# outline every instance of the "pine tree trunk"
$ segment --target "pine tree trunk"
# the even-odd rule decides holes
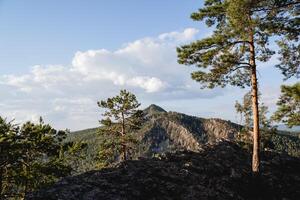
[[[252,166],[252,171],[255,175],[259,173],[260,163],[260,159],[259,155],[260,149],[260,143],[259,124],[259,120],[258,99],[258,91],[257,76],[256,72],[255,55],[254,43],[253,34],[251,34],[250,41],[250,55],[251,75],[252,95],[252,100],[253,120],[253,145]]]

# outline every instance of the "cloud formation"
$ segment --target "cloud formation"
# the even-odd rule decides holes
[[[190,79],[190,73],[191,69],[177,64],[176,57],[176,46],[193,40],[198,34],[198,30],[193,28],[189,28],[179,32],[164,33],[155,37],[146,37],[126,44],[114,51],[103,49],[83,51],[76,52],[69,66],[55,65],[38,65],[31,67],[27,73],[23,74],[10,74],[0,76],[0,87],[2,100],[0,104],[1,110],[0,114],[11,118],[15,118],[20,121],[36,119],[40,115],[44,117],[58,128],[65,128],[78,129],[96,125],[100,115],[95,101],[117,94],[119,89],[124,88],[134,92],[143,103],[143,100],[157,102],[178,99],[203,98],[212,98],[216,96],[221,95],[220,90],[208,91],[210,90],[199,90],[199,86]]]

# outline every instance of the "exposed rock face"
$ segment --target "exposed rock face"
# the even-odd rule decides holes
[[[203,128],[206,133],[207,133],[209,142],[214,143],[214,142],[219,140],[226,139],[232,141],[233,141],[241,129],[242,127],[239,125],[226,121],[219,119],[205,119],[203,123]]]
[[[170,151],[176,149],[176,150],[180,149],[194,151],[196,152],[200,150],[202,145],[208,143],[212,144],[220,140],[228,140],[233,141],[241,129],[241,126],[221,119],[205,119],[174,112],[167,112],[163,109],[155,105],[152,105],[144,110],[145,118],[145,128],[140,133],[141,140],[143,145],[148,145],[148,153],[158,153]]]
[[[200,147],[198,140],[192,135],[194,134],[190,132],[186,128],[168,120],[161,120],[160,122],[156,121],[151,124],[151,128],[145,132],[145,134],[143,138],[143,143],[148,143],[150,144],[149,151],[152,152],[158,153],[167,151],[172,149],[173,146],[176,149],[185,149],[193,151],[197,151],[201,148]]]
[[[200,152],[180,152],[173,154],[167,154],[164,158],[158,159],[144,159],[133,161],[127,161],[120,164],[117,168],[113,168],[89,172],[73,177],[65,178],[49,188],[41,190],[27,196],[26,200],[96,200],[141,199],[145,200],[150,199],[157,199],[161,200],[168,199],[250,199],[300,199],[300,161],[299,159],[273,153],[269,152],[264,152],[262,158],[262,172],[261,177],[254,179],[251,175],[250,170],[251,155],[233,143],[227,142],[221,142],[214,146],[204,146]]]

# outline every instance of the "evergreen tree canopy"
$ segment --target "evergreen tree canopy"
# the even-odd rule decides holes
[[[50,184],[62,177],[69,175],[73,170],[71,165],[69,165],[69,161],[74,153],[81,151],[84,146],[78,143],[64,142],[67,135],[66,131],[57,131],[49,125],[44,123],[41,118],[40,123],[36,124],[31,122],[27,122],[21,126],[18,126],[13,124],[0,117],[0,151],[1,155],[0,160],[0,199],[14,199],[23,198],[25,194],[43,186]]]
[[[100,147],[99,158],[100,162],[100,166],[106,166],[116,160],[117,156],[121,155],[123,160],[127,159],[133,147],[133,144],[137,142],[136,137],[131,132],[140,128],[142,120],[142,111],[137,109],[140,105],[137,100],[135,95],[125,90],[121,90],[119,95],[102,101],[98,102],[98,106],[107,110],[102,114],[105,118],[100,121],[101,125],[100,129],[100,133],[106,135]]]
[[[108,126],[112,125],[112,123],[117,123],[115,124],[123,125],[123,123],[126,119],[125,128],[126,129],[134,129],[135,127],[139,127],[137,123],[139,121],[141,114],[141,110],[137,110],[140,105],[137,100],[135,95],[125,90],[121,90],[119,95],[115,96],[116,97],[109,98],[105,101],[103,100],[99,102],[98,101],[98,106],[102,108],[107,109],[103,115],[105,117],[107,117],[99,122],[103,125]]]
[[[19,146],[16,142],[16,141],[18,137],[17,132],[18,134],[18,127],[12,124],[12,122],[7,122],[4,118],[0,117],[0,199],[4,199],[6,197],[11,196],[11,192],[10,190],[13,183],[13,180],[9,178],[16,175],[14,168],[17,164],[18,163],[18,159],[21,155],[18,151],[18,146]]]
[[[250,76],[252,64],[250,63],[251,37],[253,36],[253,44],[255,47],[255,59],[264,62],[268,61],[275,53],[274,49],[269,47],[271,37],[275,36],[280,50],[277,52],[280,56],[281,63],[277,66],[282,71],[286,78],[293,76],[299,76],[300,72],[299,38],[300,30],[300,20],[299,16],[300,10],[300,2],[296,0],[205,0],[205,7],[200,9],[191,15],[192,19],[196,21],[205,21],[208,27],[216,28],[212,35],[208,37],[177,48],[179,63],[189,65],[197,65],[201,70],[192,73],[192,78],[201,83],[203,87],[207,87],[211,88],[228,84],[242,87],[250,85],[251,76]]]
[[[299,126],[300,126],[300,82],[290,86],[284,85],[282,85],[281,89],[281,93],[282,93],[277,103],[278,108],[276,112],[274,113],[273,118],[275,120],[279,122],[280,121],[284,122],[288,127]]]

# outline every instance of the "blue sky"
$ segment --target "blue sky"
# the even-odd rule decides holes
[[[97,100],[106,98],[117,93],[119,89],[126,88],[134,92],[144,107],[152,103],[156,103],[168,110],[173,110],[203,117],[218,117],[238,122],[238,118],[234,111],[235,100],[239,100],[246,91],[230,87],[224,89],[200,90],[198,84],[189,79],[192,68],[177,65],[175,47],[206,36],[211,32],[201,23],[192,21],[189,17],[191,13],[201,7],[203,1],[189,0],[130,0],[124,1],[118,0],[46,0],[42,1],[30,0],[0,0],[0,115],[21,122],[28,120],[37,120],[40,115],[48,122],[61,129],[68,128],[74,130],[97,126],[101,111],[96,106]],[[270,62],[259,65],[259,75],[261,90],[263,94],[263,102],[269,106],[272,112],[275,108],[275,104],[280,92],[282,77],[278,71],[272,67],[277,61],[273,58]],[[291,79],[288,83],[296,81]]]
[[[43,1],[29,0],[2,0],[0,4],[0,42],[1,46],[0,51],[0,72],[23,72],[27,70],[28,66],[39,64],[47,64],[55,62],[57,64],[68,64],[75,52],[79,50],[83,50],[95,49],[102,47],[109,49],[116,49],[122,44],[140,38],[147,36],[153,36],[162,33],[176,30],[180,30],[186,27],[197,26],[189,18],[190,13],[202,4],[202,1],[190,0],[166,0],[162,1],[156,0],[151,1],[143,0],[130,0],[126,1],[114,0],[47,0]]]

